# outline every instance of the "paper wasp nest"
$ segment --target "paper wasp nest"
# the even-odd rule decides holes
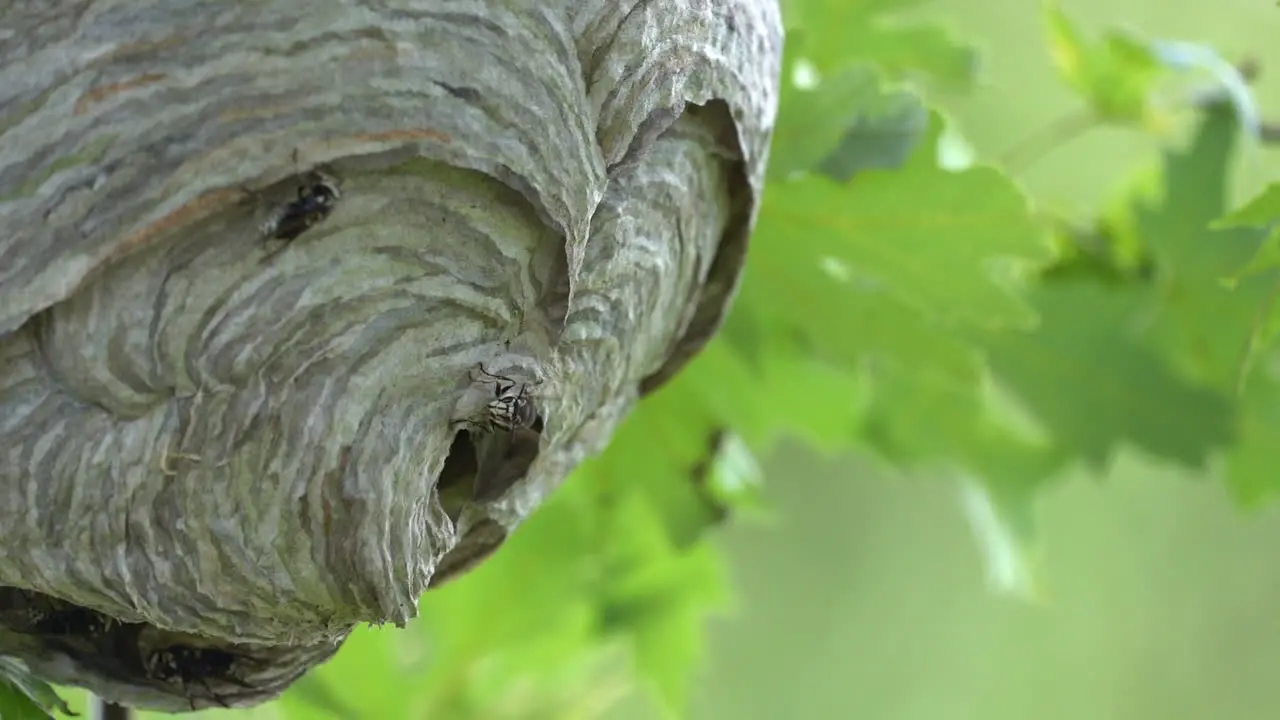
[[[776,102],[782,38],[776,0],[603,0],[262,3],[80,0],[74,3],[22,3],[5,11],[0,36],[0,595],[0,653],[20,658],[38,674],[138,706],[175,710],[262,702],[330,656],[357,622],[402,623],[414,616],[420,593],[482,560],[587,456],[599,452],[637,399],[675,373],[715,331],[737,284],[758,202]]]

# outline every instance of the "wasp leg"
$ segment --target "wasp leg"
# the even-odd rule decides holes
[[[473,381],[503,382],[507,380],[502,376],[490,372],[484,367],[483,363],[477,363],[477,364],[470,374]],[[474,374],[476,368],[478,368],[481,376],[480,378],[476,378]]]
[[[489,429],[483,424],[467,418],[460,419],[450,419],[450,428],[460,428],[472,432],[484,432]]]
[[[507,394],[517,385],[516,381],[510,379],[510,378],[492,373],[486,370],[482,364],[478,364],[481,375],[479,379],[473,374],[469,375],[473,382],[486,382],[495,385],[495,396],[501,397]]]

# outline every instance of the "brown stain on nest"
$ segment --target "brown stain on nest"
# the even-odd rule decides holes
[[[113,249],[108,258],[109,261],[122,257],[149,244],[157,237],[178,228],[185,227],[213,214],[218,210],[243,200],[246,191],[238,188],[224,188],[202,194],[156,221],[129,235]]]
[[[110,262],[147,246],[158,237],[199,221],[226,207],[242,203],[250,192],[243,188],[223,188],[202,194],[156,221],[130,234],[112,249],[105,259]],[[423,128],[363,134],[356,136],[356,140],[369,142],[408,141],[427,139],[445,143],[452,143],[451,136],[438,130]],[[127,84],[121,83],[103,87],[108,88]]]
[[[218,121],[223,123],[264,118],[275,118],[283,115],[289,111],[307,107],[306,103],[300,99],[292,101],[273,104],[264,103],[248,107],[232,107],[218,114]]]
[[[152,53],[181,45],[189,40],[189,36],[185,34],[177,34],[154,40],[145,40],[121,45],[101,59],[104,63],[109,64],[127,58]]]
[[[321,508],[321,517],[320,517],[322,537],[326,538],[332,538],[335,510],[334,503],[330,495],[332,489],[339,488],[349,466],[352,449],[351,445],[344,445],[339,452],[337,465],[325,472],[322,481],[320,502]],[[315,528],[310,503],[305,501],[300,504],[298,509],[300,525],[306,533],[311,534]]]
[[[360,44],[345,56],[344,61],[362,61],[394,59],[400,55],[395,47],[381,41],[380,37],[370,42]]]
[[[112,96],[128,90],[153,84],[167,77],[164,73],[147,73],[125,81],[96,86],[90,89],[75,103],[75,115],[83,115],[95,104]]]

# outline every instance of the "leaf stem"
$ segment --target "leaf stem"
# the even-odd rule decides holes
[[[997,161],[1010,173],[1022,171],[1061,145],[1079,136],[1098,125],[1095,115],[1087,109],[1082,108],[1058,117],[1025,137],[1003,153]]]

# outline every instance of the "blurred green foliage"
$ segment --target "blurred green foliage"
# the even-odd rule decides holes
[[[1118,29],[1110,31],[1100,42],[1091,43],[1065,12],[1052,4],[1046,9],[1049,49],[1055,65],[1063,79],[1086,103],[1099,119],[1110,122],[1137,124],[1141,126],[1156,127],[1156,119],[1152,113],[1153,90],[1164,69],[1149,45],[1131,34]]]
[[[787,435],[832,453],[854,447],[902,467],[937,466],[964,476],[987,527],[986,551],[1020,567],[1005,589],[1035,595],[1034,500],[1059,470],[1078,464],[1104,469],[1123,446],[1193,469],[1221,461],[1229,485],[1240,499],[1256,503],[1280,487],[1273,465],[1280,442],[1280,364],[1274,350],[1280,318],[1272,309],[1280,289],[1280,185],[1232,213],[1226,187],[1240,132],[1235,109],[1218,103],[1191,108],[1195,126],[1189,145],[1165,150],[1159,170],[1086,225],[1035,206],[996,165],[939,162],[956,144],[945,115],[927,101],[931,88],[968,88],[977,72],[977,52],[939,25],[906,22],[895,15],[918,4],[913,0],[786,0],[788,46],[768,184],[741,295],[720,337],[677,378],[640,404],[603,455],[586,463],[495,557],[465,578],[422,597],[419,619],[406,630],[361,628],[335,658],[275,703],[236,715],[267,718],[596,718],[637,682],[652,689],[670,716],[683,715],[708,615],[730,607],[732,592],[708,531],[729,517],[765,516],[753,454],[767,454]],[[1158,47],[1128,32],[1110,31],[1093,43],[1058,6],[1046,9],[1048,54],[1089,121],[1163,132],[1179,115],[1158,91],[1172,71]],[[23,718],[23,696],[0,685],[0,718]]]

